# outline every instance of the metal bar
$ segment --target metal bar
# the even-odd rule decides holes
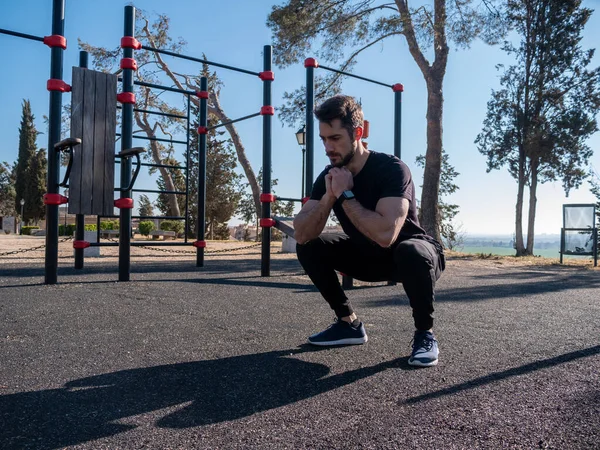
[[[213,126],[207,128],[207,130],[210,130],[218,128],[222,126],[224,126],[238,122],[251,118],[256,117],[261,115],[261,113],[259,112],[236,119],[225,122],[223,122]]]
[[[142,45],[142,49],[178,58],[210,65],[252,75],[259,76],[259,73],[235,67],[213,62],[207,60],[179,54],[165,50],[157,49],[147,46]]]
[[[144,246],[155,247],[164,246],[187,247],[192,247],[193,250],[192,244],[188,243],[180,242],[158,241],[138,241],[130,243],[132,247]],[[99,242],[95,243],[90,243],[90,247],[114,247],[118,246],[118,242]]]
[[[394,155],[400,159],[401,159],[401,123],[402,101],[402,91],[395,91],[394,94]]]
[[[262,190],[264,194],[271,194],[272,157],[272,142],[271,138],[272,128],[272,116],[268,114],[263,114],[263,158],[262,165],[263,169]],[[271,227],[262,227],[261,276],[265,277],[270,276]],[[268,80],[263,80],[263,106],[272,106],[272,81]],[[265,44],[263,52],[263,70],[267,72],[272,70],[272,47]],[[271,202],[262,202],[262,218],[267,219],[271,218]]]
[[[205,241],[206,203],[206,169],[207,147],[207,133],[201,133],[199,137],[198,197],[197,201],[198,205],[197,236],[198,241]],[[208,118],[207,111],[207,98],[200,98],[200,108],[199,127],[206,127]],[[204,248],[197,247],[196,258],[196,267],[204,267]],[[208,91],[208,81],[206,77],[201,77],[201,91]]]
[[[314,118],[313,114],[314,106],[314,67],[308,66],[310,67],[306,67],[306,162],[305,195],[310,197],[312,193],[312,188],[314,176]]]
[[[324,66],[323,66],[319,64],[319,68],[347,76],[355,78],[375,84],[387,87],[392,88],[392,85],[374,80],[364,77],[360,76],[350,73],[342,71],[332,68]]]
[[[139,81],[134,81],[134,85],[136,85],[153,88],[172,92],[190,95],[196,95],[196,91],[190,91],[177,88],[145,82]]]
[[[134,108],[134,112],[138,112],[146,114],[155,115],[174,118],[184,119],[187,117],[186,116],[174,114],[159,112],[161,111],[154,111],[136,108]],[[120,105],[119,106],[118,104],[117,109],[122,109]]]
[[[281,197],[277,196],[276,199],[276,201],[287,201],[302,202],[302,199],[288,198]]]
[[[75,240],[84,240],[85,236],[85,219],[83,214],[76,214],[76,225]],[[75,269],[83,269],[84,265],[84,249],[80,248],[74,250],[75,255],[75,259],[74,264]],[[84,51],[80,51],[79,56],[79,67],[88,68],[88,64],[89,58],[88,52]]]
[[[145,193],[174,194],[179,195],[183,195],[187,192],[183,191],[177,191],[159,190],[139,189],[131,189],[130,193],[131,192]],[[116,188],[115,190],[116,192],[120,189]]]
[[[131,221],[132,209],[120,208],[119,239],[119,281],[130,281],[131,234],[132,225]],[[121,139],[121,151],[132,148],[133,144],[133,104],[125,103],[122,108]],[[124,11],[124,36],[129,37],[134,37],[135,23],[135,7],[127,5]],[[121,187],[128,187],[131,180],[131,171],[132,165],[131,158],[127,158],[121,163],[120,180]],[[134,91],[133,69],[123,69],[122,85],[123,91],[129,93]],[[123,48],[123,58],[133,58],[133,48]],[[121,191],[120,198],[130,198],[132,194],[131,190]]]
[[[140,216],[132,215],[132,218],[139,219],[152,219],[173,220],[182,220],[185,218],[182,216]],[[116,219],[120,217],[117,215],[106,215],[104,216],[98,216],[99,218],[106,219]]]
[[[176,166],[165,164],[145,163],[141,163],[140,165],[144,167],[150,167],[165,168],[174,169],[187,170],[187,167],[183,166]],[[117,157],[115,162],[116,164],[120,164],[122,159]]]
[[[146,136],[132,135],[133,139],[138,139],[143,140],[154,141],[171,143],[180,144],[187,144],[187,142],[183,141],[169,139],[163,138],[150,137]],[[117,137],[121,137],[121,133],[117,133],[116,135]],[[124,69],[127,70],[131,70],[129,69]]]
[[[59,194],[60,170],[60,153],[54,150],[54,145],[61,140],[62,98],[62,93],[58,91],[50,91],[49,108],[48,159],[47,172],[47,192],[51,194]],[[46,227],[45,276],[45,284],[56,284],[58,272],[58,244],[59,222],[59,205],[46,205]],[[52,23],[52,34],[64,36],[64,17],[65,5],[64,0],[53,0]],[[52,47],[51,52],[50,78],[62,80],[63,76],[63,50],[59,47]]]
[[[185,180],[185,187],[186,191],[185,202],[185,211],[184,234],[184,240],[187,244],[188,240],[189,226],[189,178],[190,174],[189,170],[190,160],[190,147],[189,143],[190,139],[190,127],[191,105],[191,97],[188,93],[187,98],[187,111],[186,134],[186,139],[187,143],[186,147]]]
[[[4,34],[27,39],[43,42],[45,38],[37,36],[23,33],[22,33],[0,28],[0,34]]]

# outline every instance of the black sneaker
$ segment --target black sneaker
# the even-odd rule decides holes
[[[428,367],[437,365],[439,352],[438,347],[438,343],[432,332],[426,331],[416,331],[414,336],[412,353],[408,361],[409,365],[421,367]]]
[[[308,339],[309,343],[314,345],[323,346],[348,345],[354,345],[366,343],[368,339],[362,322],[356,327],[338,318],[338,319],[324,331],[311,335]]]

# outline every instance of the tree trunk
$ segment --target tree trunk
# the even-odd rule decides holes
[[[537,200],[536,194],[537,190],[538,172],[538,165],[536,161],[535,165],[532,160],[531,167],[531,179],[529,193],[529,207],[528,226],[528,230],[526,252],[527,255],[533,255],[534,237],[534,231],[536,210]]]
[[[179,217],[181,216],[176,194],[165,194],[165,198],[167,199],[169,211],[168,215]],[[175,186],[169,170],[163,167],[159,167],[158,169],[165,183],[165,190],[172,191],[176,191]],[[139,117],[139,113],[136,113],[135,116],[137,124],[146,134],[150,138],[155,138],[156,136],[153,129]],[[152,158],[155,164],[163,164],[160,153],[160,150],[156,141],[150,141],[151,153]]]
[[[440,217],[438,205],[439,199],[439,184],[441,171],[442,153],[442,134],[443,96],[441,80],[432,80],[427,82],[428,93],[427,116],[427,148],[425,161],[424,178],[421,200],[421,211],[422,225],[428,234],[434,237],[441,242],[440,227]]]
[[[523,214],[523,204],[525,181],[525,159],[524,150],[521,146],[519,149],[519,160],[518,183],[518,188],[516,209],[515,222],[515,234],[516,256],[522,256],[525,254],[525,250],[523,238],[522,216]]]
[[[243,169],[251,189],[258,219],[262,216],[262,208],[260,200],[261,188],[258,183],[256,176],[246,155],[245,150],[237,130],[233,124],[224,125],[233,142],[236,152],[238,160]],[[214,92],[210,92],[210,97],[211,103],[209,106],[209,112],[215,115],[221,123],[231,121],[224,112],[220,104],[218,96]]]

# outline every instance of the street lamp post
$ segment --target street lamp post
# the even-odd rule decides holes
[[[21,210],[21,218],[20,229],[20,233],[18,234],[22,235],[22,230],[24,223],[24,216],[23,214],[25,201],[23,198],[20,200]]]
[[[305,145],[306,133],[306,127],[304,124],[296,133],[296,138],[298,143],[302,148],[302,179],[301,198],[304,199],[305,187],[305,155],[306,149]]]

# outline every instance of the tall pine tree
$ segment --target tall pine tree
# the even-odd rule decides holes
[[[37,151],[36,141],[38,133],[34,123],[34,118],[29,100],[23,100],[21,124],[19,130],[19,146],[18,157],[15,169],[15,209],[20,212],[21,208],[21,198],[25,201],[22,220],[26,223],[43,219],[45,212],[43,205],[42,198],[45,191],[46,165],[46,158],[42,151]]]

